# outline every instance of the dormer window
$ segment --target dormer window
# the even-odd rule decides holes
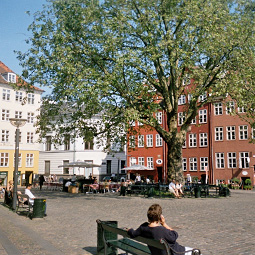
[[[12,73],[5,73],[1,75],[6,79],[4,80],[6,80],[11,83],[16,83],[16,74]]]

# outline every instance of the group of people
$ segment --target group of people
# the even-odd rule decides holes
[[[180,198],[182,197],[180,196],[183,196],[182,184],[178,181],[172,180],[169,185],[169,189],[170,193],[173,193],[175,197]]]

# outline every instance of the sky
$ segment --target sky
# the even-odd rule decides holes
[[[22,72],[22,68],[19,64],[17,57],[13,50],[24,52],[29,48],[25,41],[29,36],[30,34],[27,30],[28,26],[32,23],[34,13],[43,9],[43,4],[47,4],[47,0],[0,0],[0,22],[1,20],[0,29],[0,60],[14,72],[20,76]],[[49,93],[46,88],[42,88],[47,92],[44,93]],[[30,11],[30,16],[25,12]]]

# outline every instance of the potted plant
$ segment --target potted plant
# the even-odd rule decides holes
[[[246,179],[245,182],[244,189],[247,190],[251,190],[251,188],[252,190],[251,179]]]
[[[232,179],[232,180],[233,186],[232,184],[233,189],[239,189],[240,179],[236,177]]]

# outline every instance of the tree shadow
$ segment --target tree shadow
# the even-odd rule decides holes
[[[97,253],[97,247],[87,246],[88,247],[84,247],[83,250],[84,250],[91,253],[91,254],[96,255]]]

